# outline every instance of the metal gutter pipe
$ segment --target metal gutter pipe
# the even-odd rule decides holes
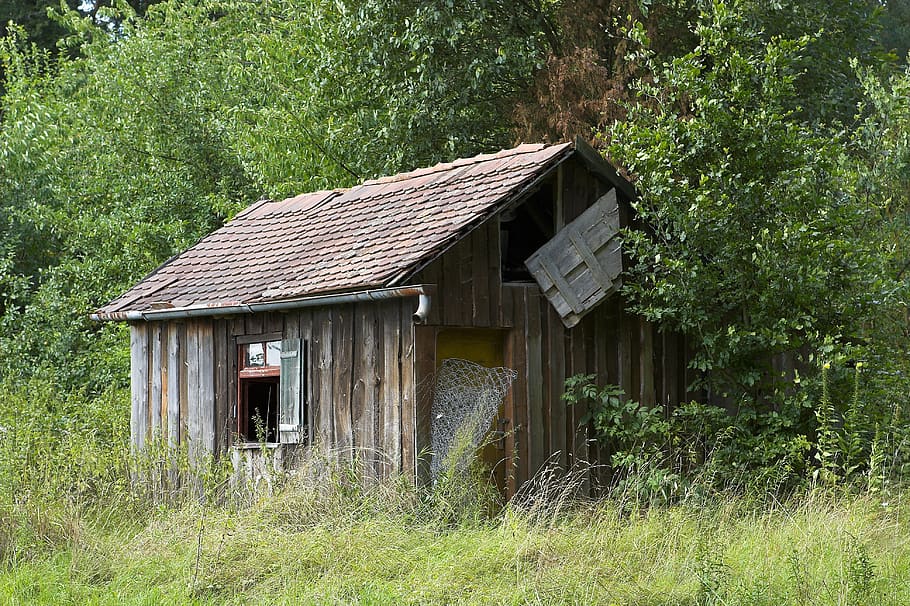
[[[435,285],[415,285],[403,287],[377,289],[357,292],[321,295],[290,300],[260,303],[238,304],[221,307],[204,305],[144,311],[115,312],[108,314],[91,314],[91,319],[95,321],[147,321],[181,319],[197,317],[230,315],[274,311],[281,311],[306,307],[386,300],[395,298],[418,297],[418,308],[413,317],[415,323],[424,323],[430,308],[430,298],[434,293]]]

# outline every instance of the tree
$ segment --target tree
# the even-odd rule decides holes
[[[0,267],[0,376],[46,372],[67,387],[95,389],[126,380],[124,342],[119,327],[91,325],[87,314],[263,194],[273,197],[350,184],[361,179],[507,145],[510,131],[505,115],[537,65],[547,40],[540,28],[546,8],[523,2],[432,6],[411,2],[320,2],[203,0],[152,5],[141,20],[125,4],[103,17],[118,21],[117,35],[98,35],[98,27],[78,11],[61,17],[74,56],[57,56],[28,44],[21,31],[5,39],[0,58],[9,76],[0,129]]]

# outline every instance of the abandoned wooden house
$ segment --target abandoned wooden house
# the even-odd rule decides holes
[[[518,371],[492,425],[494,443],[481,454],[500,488],[509,496],[546,461],[567,467],[580,460],[595,461],[603,455],[580,420],[587,411],[561,401],[565,378],[580,373],[595,374],[600,382],[619,384],[633,400],[672,405],[685,398],[687,380],[683,341],[677,336],[658,333],[648,323],[626,312],[618,292],[623,261],[618,231],[631,223],[632,186],[582,141],[551,146],[529,145],[366,182],[351,189],[308,193],[281,201],[259,201],[94,314],[93,319],[125,321],[131,325],[132,445],[139,450],[153,435],[194,451],[223,455],[232,449],[291,448],[319,444],[343,453],[364,453],[377,476],[401,472],[416,479],[429,452],[434,375],[444,359],[459,358]]]

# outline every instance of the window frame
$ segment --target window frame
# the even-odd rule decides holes
[[[309,445],[311,441],[309,394],[309,342],[305,339],[298,339],[296,350],[298,360],[297,367],[299,385],[296,400],[298,423],[296,432],[288,434],[294,437],[288,441],[283,441],[282,420],[284,412],[283,406],[289,405],[281,400],[285,397],[285,385],[282,379],[281,371],[284,366],[289,340],[283,338],[282,333],[264,333],[252,335],[239,335],[235,337],[236,363],[234,373],[236,381],[233,427],[235,431],[234,447],[243,448],[251,448],[261,446],[272,448],[281,444],[302,445]],[[246,439],[249,435],[248,391],[251,383],[265,380],[274,381],[277,396],[276,417],[273,441],[255,442]],[[246,364],[249,345],[261,345],[263,353],[263,366],[250,366]],[[270,358],[268,352],[269,343],[278,345],[277,359]]]
[[[236,443],[241,446],[259,443],[248,439],[250,429],[248,425],[248,393],[250,385],[253,381],[264,379],[275,379],[276,401],[280,410],[280,359],[278,365],[268,365],[267,347],[270,342],[281,342],[280,335],[268,334],[249,336],[241,340],[237,338],[237,401],[234,428],[237,434]],[[246,366],[246,351],[250,345],[260,344],[263,348],[264,366]],[[275,435],[274,441],[265,440],[264,444],[280,444],[280,435],[276,416]],[[276,408],[276,414],[280,413]]]

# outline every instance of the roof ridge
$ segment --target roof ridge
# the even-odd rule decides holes
[[[496,152],[484,153],[465,158],[459,158],[449,162],[441,162],[428,167],[424,167],[392,175],[384,176],[364,181],[360,186],[378,185],[416,178],[440,172],[444,172],[474,164],[500,159],[511,156],[538,152],[554,145],[540,144],[521,144],[514,148],[500,150]],[[564,143],[556,145],[567,145]]]

